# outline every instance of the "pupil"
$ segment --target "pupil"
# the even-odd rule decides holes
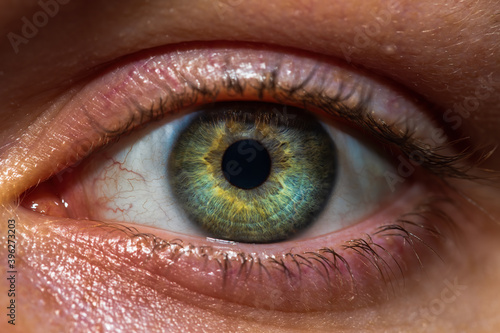
[[[262,144],[255,140],[249,139],[238,141],[229,146],[224,153],[222,160],[222,170],[225,177],[232,185],[242,189],[251,189],[259,186],[267,180],[271,170],[271,159],[267,150]]]

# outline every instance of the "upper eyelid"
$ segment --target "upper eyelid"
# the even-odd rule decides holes
[[[241,94],[240,90],[253,84],[244,81],[251,81],[237,64],[233,64],[230,58],[231,52],[222,48],[227,55],[218,58],[224,68],[215,75],[215,79],[206,79],[212,74],[210,70],[203,71],[198,69],[208,67],[206,63],[199,65],[196,73],[192,73],[188,70],[177,70],[176,65],[183,63],[186,56],[191,62],[195,57],[189,56],[188,51],[189,47],[181,46],[181,51],[172,52],[168,55],[157,54],[137,60],[130,66],[125,65],[129,70],[116,81],[129,81],[137,86],[144,86],[144,89],[134,89],[143,92],[154,88],[161,93],[148,93],[146,98],[133,95],[129,98],[118,98],[124,105],[120,105],[133,114],[133,108],[139,108],[143,116],[145,109],[163,108],[172,113],[172,109],[191,106],[189,101],[183,105],[179,105],[180,99],[189,100],[189,93],[194,100],[201,96],[205,102],[210,102],[219,95],[221,88],[232,93]],[[290,79],[290,73],[280,84],[281,92],[290,96],[309,82],[309,76],[328,67],[334,68],[323,77],[321,85],[318,89],[318,77],[315,81],[316,91],[317,95],[332,89],[332,81],[336,81],[332,93],[324,93],[331,101],[334,94],[336,100],[344,102],[348,100],[347,96],[353,91],[358,98],[351,98],[350,106],[355,106],[362,99],[367,97],[362,95],[369,89],[374,91],[378,96],[382,95],[387,99],[388,92],[397,87],[373,89],[377,82],[365,72],[360,72],[352,68],[347,68],[343,63],[327,62],[324,57],[320,59],[310,59],[310,54],[299,54],[293,54],[292,59],[303,57],[308,60],[307,65],[313,70],[307,69],[306,74],[299,78]],[[431,122],[430,118],[420,115],[426,111],[425,106],[417,104],[399,90],[391,95],[394,100],[386,104],[373,107],[386,122],[395,122],[400,119],[411,118],[417,118],[422,121]],[[280,75],[286,70],[290,72],[290,68],[284,69],[280,66],[285,62],[275,63],[272,68],[267,68],[261,71],[255,70],[253,75]],[[114,103],[111,98],[94,87],[89,89],[98,103]],[[267,92],[276,88],[272,86],[272,80],[267,82],[270,78],[259,79],[258,84],[264,84]],[[203,52],[196,60],[210,54],[209,49],[200,48],[195,44],[192,51]],[[271,53],[290,52],[289,49],[278,48],[271,51],[265,49],[270,47],[263,45],[263,52]],[[81,104],[80,109],[87,108],[93,108],[93,103],[79,99],[76,104]],[[124,73],[123,67],[109,72],[111,77],[120,72]],[[182,97],[167,103],[164,98],[167,96],[173,99],[177,96]],[[255,51],[255,45],[243,44],[243,49],[249,45],[249,50]],[[156,67],[168,65],[170,61],[174,66],[167,69]],[[96,85],[109,84],[109,80],[103,80]],[[236,43],[235,50],[242,49],[241,44]],[[284,82],[289,85],[288,89],[283,86]],[[242,63],[248,63],[247,59],[243,59]],[[151,79],[151,74],[158,76]],[[291,71],[301,72],[295,68]],[[260,88],[254,86],[255,92]],[[190,90],[185,88],[184,85],[189,86]],[[107,91],[118,89],[113,87]],[[306,98],[301,99],[302,104]]]
[[[267,67],[259,72],[263,64],[271,63],[270,69],[279,69],[278,73],[293,76],[287,94],[292,95],[301,89],[295,89],[309,84],[310,75],[317,73],[324,84],[317,93],[326,96],[326,103],[333,102],[332,93],[328,94],[327,90],[333,91],[333,99],[346,103],[350,101],[352,108],[358,106],[367,88],[377,83],[362,72],[358,72],[341,64],[333,63],[327,59],[288,49],[274,49],[245,44],[233,46],[234,49],[222,48],[215,52],[211,48],[185,45],[170,53],[132,57],[132,63],[128,60],[88,83],[65,107],[55,119],[59,124],[48,137],[37,139],[50,142],[45,147],[45,151],[37,152],[33,159],[20,163],[38,165],[50,164],[50,168],[43,170],[32,170],[30,185],[47,178],[65,167],[82,159],[96,146],[103,145],[132,127],[141,125],[144,121],[160,117],[164,107],[170,111],[184,107],[187,100],[192,99],[189,103],[196,104],[200,92],[204,90],[201,84],[196,92],[191,81],[191,92],[186,91],[191,70],[199,74],[190,77],[195,81],[201,79],[200,74],[210,79],[210,75],[220,78],[212,80],[214,87],[223,90],[216,85],[235,74],[249,82],[253,75],[273,75]],[[400,99],[398,111],[403,111],[414,118],[426,119],[421,107],[406,99]],[[182,101],[173,99],[168,107],[162,104],[155,110],[150,107],[153,100],[166,95],[170,91],[172,96],[184,94]],[[183,76],[176,76],[175,66],[166,66],[183,63],[190,68],[182,70]],[[190,63],[195,59],[200,62],[210,59],[214,68],[210,71],[209,66]],[[376,91],[378,95],[390,94],[392,88],[381,86]],[[242,56],[238,63],[246,66],[232,65],[228,59],[234,58],[236,53]],[[339,94],[341,84],[346,86],[347,95]],[[256,68],[250,68],[252,55],[256,60]],[[217,58],[224,68],[217,72]],[[203,102],[210,102],[213,95],[209,94]],[[369,120],[377,122],[374,117],[365,112]],[[390,120],[390,111],[380,118],[386,117]],[[402,136],[397,133],[389,133],[397,138]],[[354,94],[348,98],[344,97],[350,94],[350,88]],[[298,65],[309,67],[309,72]],[[383,108],[373,107],[383,113]],[[411,150],[418,148],[410,145]],[[410,137],[402,135],[408,141]],[[62,142],[60,138],[69,138]],[[58,160],[53,159],[56,153]],[[247,65],[248,72],[244,72]]]

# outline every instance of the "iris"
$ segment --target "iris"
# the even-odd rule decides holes
[[[337,171],[336,148],[331,138],[317,119],[304,110],[288,107],[283,110],[283,106],[267,103],[217,103],[195,116],[178,137],[170,154],[168,164],[170,182],[177,201],[189,218],[214,237],[236,241],[262,243],[284,240],[311,225],[325,206],[333,190]]]

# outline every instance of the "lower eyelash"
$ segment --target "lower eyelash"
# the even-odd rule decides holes
[[[458,228],[457,224],[444,209],[444,204],[456,210],[461,208],[447,196],[442,195],[432,197],[418,204],[412,212],[402,215],[393,222],[382,225],[363,237],[349,240],[337,248],[324,247],[317,250],[299,253],[290,251],[279,257],[275,256],[266,257],[250,253],[221,250],[211,246],[197,246],[178,239],[167,241],[152,234],[137,233],[135,229],[117,225],[102,224],[102,228],[124,231],[128,236],[125,240],[127,248],[142,250],[142,254],[128,252],[133,256],[139,255],[144,261],[141,265],[148,266],[146,261],[151,261],[152,267],[163,266],[158,268],[160,272],[168,272],[169,266],[178,264],[184,258],[194,257],[201,258],[197,270],[218,274],[223,291],[233,286],[243,284],[256,277],[263,283],[283,285],[283,281],[295,291],[301,292],[304,272],[310,279],[312,272],[330,288],[342,288],[344,294],[354,293],[360,289],[366,279],[379,281],[385,286],[383,295],[378,296],[385,298],[396,296],[405,282],[408,267],[419,266],[421,272],[425,270],[426,265],[430,261],[423,258],[430,254],[441,261],[446,259],[441,255],[448,252],[442,250],[448,242],[454,239]],[[411,256],[401,254],[400,251],[411,251]],[[364,274],[369,271],[379,276]],[[158,261],[153,259],[163,257]],[[384,243],[392,244],[387,247]]]

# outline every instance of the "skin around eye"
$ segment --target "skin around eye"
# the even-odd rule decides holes
[[[82,228],[96,230],[105,245],[113,227],[119,234],[108,251],[124,254],[134,267],[141,267],[156,279],[166,279],[191,292],[221,299],[238,305],[256,307],[259,299],[271,302],[273,309],[288,312],[298,312],[358,309],[373,305],[403,294],[405,290],[405,281],[421,279],[423,265],[433,267],[444,257],[454,259],[459,252],[451,232],[465,216],[459,212],[460,198],[451,195],[444,185],[434,186],[438,179],[422,169],[406,182],[405,191],[395,200],[385,204],[380,212],[352,228],[307,239],[263,246],[256,244],[224,243],[223,247],[215,240],[191,237],[173,232],[142,227],[134,233],[135,224],[113,225],[87,221]],[[329,112],[346,123],[360,113],[366,112],[359,104],[366,87],[371,87],[379,92],[371,106],[374,113],[380,113],[379,117],[394,120],[395,109],[378,107],[386,102],[389,87],[373,88],[373,81],[356,80],[344,69],[299,55],[293,55],[295,68],[302,61],[307,70],[287,68],[292,63],[277,57],[279,53],[270,52],[263,63],[277,61],[271,69],[262,64],[262,52],[258,52],[258,63],[252,64],[247,58],[254,48],[246,48],[239,65],[227,60],[227,49],[211,56],[209,66],[199,54],[188,49],[185,57],[178,58],[178,52],[174,52],[174,58],[160,59],[159,64],[150,60],[136,63],[122,73],[128,78],[121,80],[119,73],[113,72],[113,80],[118,80],[118,85],[103,85],[110,90],[96,90],[93,83],[80,93],[87,98],[91,91],[97,95],[88,102],[75,97],[75,103],[84,103],[75,109],[84,112],[89,122],[78,122],[81,132],[74,135],[88,139],[89,134],[98,137],[98,144],[154,119],[180,111],[180,106],[192,106],[218,98],[278,101],[287,98],[292,103],[310,105],[319,115],[314,96],[327,96],[333,107]],[[419,106],[409,101],[401,110],[403,114],[419,113]],[[326,80],[328,71],[333,75],[340,75],[346,83]],[[64,225],[64,219],[54,219],[53,230],[57,232],[57,224]],[[75,125],[63,112],[60,121]],[[150,108],[142,107],[145,95],[149,97]],[[128,102],[135,107],[124,113],[122,108]],[[67,226],[60,230],[60,237],[67,237]],[[195,66],[187,59],[201,61],[201,66]],[[70,181],[77,172],[73,169],[66,181]],[[130,99],[131,92],[138,93],[135,100]],[[218,72],[217,60],[224,64]],[[181,63],[186,72],[181,72]]]

